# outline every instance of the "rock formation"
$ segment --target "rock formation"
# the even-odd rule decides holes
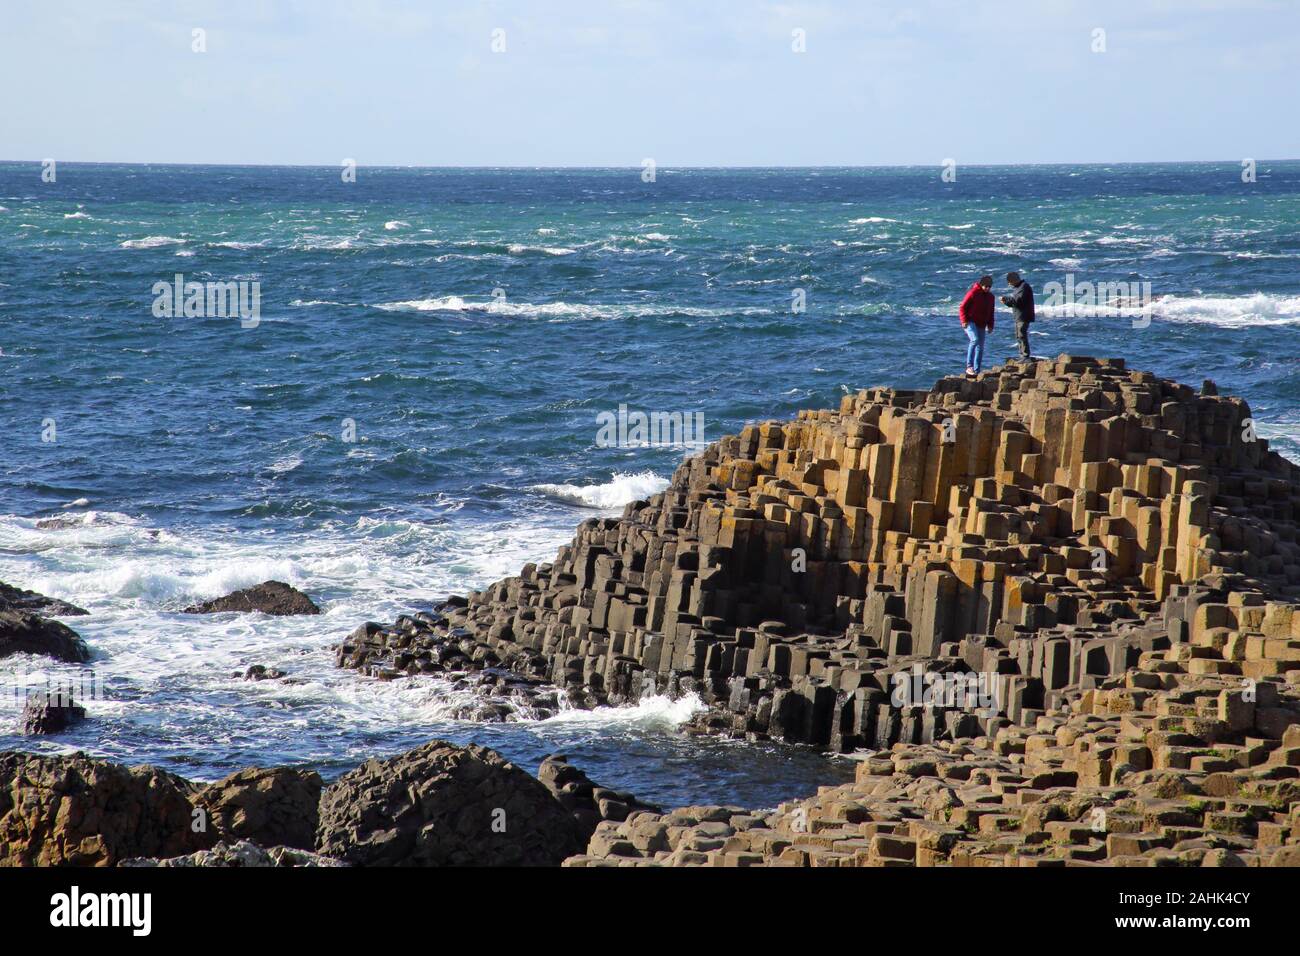
[[[278,616],[322,613],[319,607],[305,594],[284,582],[268,581],[249,588],[236,591],[228,595],[185,608],[183,613],[196,614],[257,611]]]
[[[324,789],[316,772],[292,768],[245,769],[206,786],[151,767],[130,768],[78,755],[60,757],[0,751],[0,866],[40,865],[205,867],[383,865],[432,866],[555,866],[583,850],[598,824],[661,811],[595,783],[560,756],[543,762],[542,783],[489,749],[436,741],[384,761],[371,760]]]
[[[845,397],[837,411],[802,412],[796,421],[747,426],[682,464],[665,493],[629,505],[621,518],[588,520],[555,559],[429,613],[359,629],[338,649],[338,663],[383,677],[504,671],[553,684],[577,706],[634,701],[646,693],[698,693],[711,708],[703,723],[714,732],[868,753],[856,782],[770,817],[728,808],[702,808],[680,861],[761,860],[960,864],[1010,860],[1144,862],[1165,856],[1232,863],[1295,859],[1300,766],[1294,727],[1300,723],[1300,472],[1256,435],[1247,403],[1126,369],[1122,360],[1062,356],[1053,361],[1013,362],[973,378],[943,378],[930,392],[875,388]],[[670,822],[664,837],[632,837],[656,816],[637,812],[626,821],[600,823],[585,861],[606,859],[596,841],[613,841],[621,861],[677,853]],[[761,844],[785,824],[799,840]],[[1084,833],[1079,821],[1096,809],[1102,828]]]
[[[57,692],[53,694],[34,695],[27,700],[22,717],[22,734],[27,735],[48,735],[62,732],[85,718],[87,712],[69,696]]]
[[[322,784],[320,776],[313,771],[285,768],[250,769],[238,772],[203,788],[195,798],[195,804],[209,811],[211,825],[222,840],[230,842],[249,841],[265,847],[277,846],[307,850],[314,849]]]
[[[20,610],[0,610],[0,659],[19,653],[49,656],[61,661],[72,663],[82,663],[89,660],[90,654],[88,647],[78,634],[60,622],[48,619],[35,612]]]
[[[622,822],[635,812],[662,813],[658,808],[643,803],[630,794],[617,792],[597,785],[582,771],[569,763],[565,755],[551,755],[544,759],[538,770],[538,779],[574,817],[578,824],[581,843],[585,846],[600,823],[607,821]]]
[[[542,784],[492,751],[478,746],[461,747],[434,740],[427,745],[385,761],[371,760],[342,777],[325,791],[321,800],[317,843],[318,851],[357,866],[524,866],[557,865],[582,847],[576,821]]]
[[[173,857],[206,848],[213,840],[192,828],[191,785],[178,777],[152,767],[128,768],[82,756],[52,757],[0,751],[0,865],[83,866],[109,866],[135,856]]]
[[[803,412],[796,421],[749,426],[682,464],[666,492],[628,506],[621,518],[586,521],[553,561],[390,625],[363,624],[338,649],[338,663],[385,680],[440,675],[484,691],[488,711],[630,702],[647,693],[698,693],[710,709],[695,729],[854,753],[856,780],[768,810],[707,806],[661,812],[594,784],[560,757],[543,763],[541,783],[488,750],[439,742],[352,770],[320,795],[316,851],[356,865],[1090,866],[1101,865],[1300,866],[1300,472],[1257,438],[1246,403],[1125,369],[1121,361],[1066,357],[1007,365],[972,379],[944,378],[930,392],[875,389],[845,397],[838,411]],[[310,783],[254,770],[202,789],[145,767],[129,771],[92,760],[0,754],[0,862],[113,862],[131,856],[180,856],[201,850],[176,822],[209,805],[235,843],[241,830],[266,842],[291,840],[285,816],[310,804]]]

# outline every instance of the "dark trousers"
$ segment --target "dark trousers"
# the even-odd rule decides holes
[[[1019,348],[1021,358],[1029,358],[1031,354],[1028,339],[1028,333],[1029,321],[1017,321],[1016,322],[1016,337]]]

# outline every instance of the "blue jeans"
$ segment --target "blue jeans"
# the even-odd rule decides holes
[[[976,326],[973,323],[963,327],[969,341],[967,352],[967,367],[972,368],[977,373],[981,370],[986,334],[986,329]]]

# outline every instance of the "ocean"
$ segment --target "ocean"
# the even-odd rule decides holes
[[[352,183],[336,168],[59,164],[47,183],[40,162],[0,162],[0,580],[72,601],[92,613],[69,621],[95,651],[90,719],[56,739],[20,738],[16,700],[0,694],[0,749],[79,750],[119,761],[156,764],[202,781],[251,765],[312,765],[330,779],[367,758],[397,753],[436,737],[488,745],[533,771],[544,754],[564,751],[596,780],[656,803],[767,806],[849,777],[852,765],[807,750],[690,738],[674,731],[699,702],[652,699],[637,706],[486,725],[452,719],[465,692],[435,678],[379,682],[334,667],[331,647],[364,620],[384,621],[551,558],[578,524],[659,490],[691,447],[630,447],[602,440],[600,418],[623,410],[679,414],[713,440],[748,423],[836,405],[845,393],[868,386],[926,387],[965,366],[956,303],[979,274],[1020,270],[1041,296],[1031,340],[1036,354],[1122,355],[1134,367],[1247,398],[1262,436],[1300,461],[1300,162],[1261,162],[1251,183],[1239,163],[962,168],[946,183],[939,168],[661,170],[647,183],[640,169],[358,169]],[[324,608],[321,617],[188,616],[182,607],[272,578],[299,586]],[[245,283],[258,292],[259,316],[159,314],[158,287],[182,282]],[[1050,283],[1124,283],[1155,298],[1141,319],[1122,307],[1078,310],[1044,301]],[[34,669],[85,682],[72,669],[29,658],[0,660],[0,682],[11,686]],[[985,364],[1014,355],[1012,324],[1001,306]],[[286,680],[249,682],[231,676],[255,663],[286,670]]]

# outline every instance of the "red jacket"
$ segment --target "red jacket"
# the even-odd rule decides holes
[[[962,302],[959,311],[960,323],[964,327],[972,323],[977,327],[992,331],[994,327],[994,297],[991,291],[983,289],[977,282],[970,288]]]

